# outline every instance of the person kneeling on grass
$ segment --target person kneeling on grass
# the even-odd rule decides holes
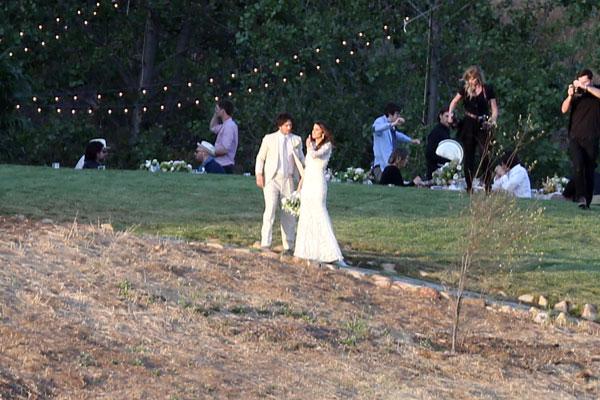
[[[497,166],[495,170],[496,175],[492,187],[492,191],[498,191],[502,190],[512,194],[517,197],[522,198],[531,198],[531,189],[530,180],[526,169],[521,165],[517,154],[513,151],[508,150],[503,153],[500,160],[500,165]]]
[[[202,141],[201,143],[197,143],[197,148],[195,152],[195,159],[202,164],[198,167],[198,171],[206,173],[210,173],[223,174],[227,171],[215,160],[215,147],[210,143],[206,141]]]
[[[419,176],[415,177],[412,181],[405,183],[401,174],[400,169],[406,166],[409,160],[409,154],[407,150],[403,148],[397,148],[392,153],[388,161],[388,163],[381,175],[380,184],[384,185],[405,186],[418,186],[424,183]]]

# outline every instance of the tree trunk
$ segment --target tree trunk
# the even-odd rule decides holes
[[[438,6],[439,0],[433,2],[432,6],[434,9],[431,14],[430,19],[430,36],[431,40],[430,51],[430,60],[428,78],[428,99],[426,124],[430,125],[437,122],[438,104],[440,73],[440,58],[441,36],[441,30],[438,18],[438,12],[435,8]]]
[[[132,114],[132,127],[129,139],[130,146],[135,145],[139,138],[143,117],[143,104],[151,95],[151,88],[154,77],[155,62],[158,45],[158,34],[159,34],[157,21],[152,10],[148,10],[144,35],[144,39],[142,55],[142,61],[139,81],[138,94],[138,99],[135,104]],[[143,89],[147,90],[146,96],[141,93]]]

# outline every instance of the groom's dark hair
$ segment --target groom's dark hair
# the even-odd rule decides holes
[[[292,117],[290,113],[284,112],[279,114],[278,115],[276,119],[276,125],[278,129],[280,127],[288,121],[292,122],[292,126],[294,122]]]

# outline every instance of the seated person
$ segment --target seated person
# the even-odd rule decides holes
[[[393,151],[388,161],[388,163],[381,175],[380,184],[384,185],[407,186],[421,185],[423,180],[418,176],[412,181],[408,183],[405,183],[399,169],[407,165],[409,158],[409,154],[407,150],[403,148],[398,148]]]
[[[526,169],[521,165],[517,153],[507,149],[500,158],[500,165],[497,166],[495,171],[496,173],[492,187],[492,191],[498,191],[502,190],[512,194],[517,197],[522,198],[531,198],[531,189],[530,180]]]
[[[107,145],[106,140],[102,138],[95,138],[97,139],[93,139],[88,143],[96,142],[100,142],[107,151],[109,148]],[[81,156],[81,157],[75,166],[74,169],[82,169],[84,164],[85,158],[85,154]]]
[[[97,141],[91,141],[86,147],[83,166],[82,165],[82,169],[101,169],[104,167],[104,163],[106,156],[108,152],[105,146],[101,142]]]
[[[439,144],[443,140],[450,139],[450,123],[448,110],[447,106],[438,113],[439,122],[432,130],[427,137],[425,154],[427,170],[426,180],[432,180],[432,173],[442,165],[451,160],[449,160],[437,155],[436,150]]]
[[[201,164],[198,168],[198,172],[212,173],[223,174],[227,171],[215,160],[215,147],[210,143],[206,141],[202,141],[201,143],[197,143],[197,148],[195,152],[195,157]]]

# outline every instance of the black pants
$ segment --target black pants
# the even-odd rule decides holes
[[[234,172],[234,166],[232,163],[231,165],[223,166],[223,170],[224,169],[226,174],[233,174]]]
[[[466,117],[461,123],[460,132],[460,138],[464,152],[464,164],[466,185],[469,192],[472,190],[472,182],[478,173],[483,178],[486,191],[491,191],[493,174],[491,162],[493,134],[492,129],[484,129],[479,121],[470,117]],[[478,152],[480,157],[480,163],[476,167],[476,152]]]
[[[573,168],[573,179],[575,187],[575,201],[579,201],[584,198],[588,207],[592,201],[594,189],[594,173],[596,166],[596,161],[598,154],[599,137],[586,139],[569,138],[569,152],[571,157]]]

